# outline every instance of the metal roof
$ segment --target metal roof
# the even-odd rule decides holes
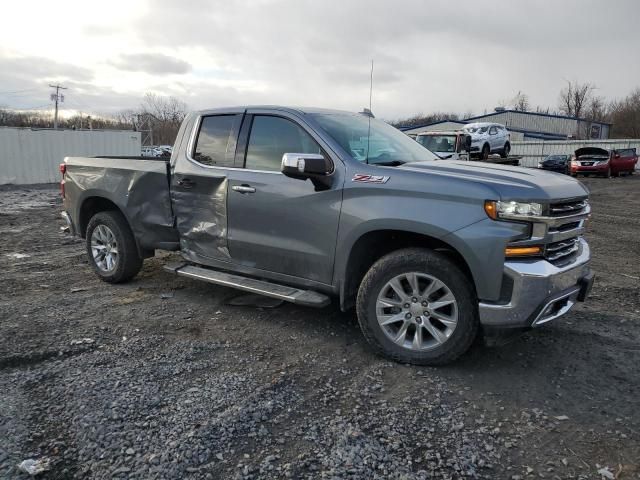
[[[562,115],[554,114],[550,114],[538,112],[532,112],[509,109],[497,111],[490,113],[481,115],[467,118],[465,121],[469,121],[484,118],[491,116],[498,115],[505,113],[514,113],[528,115],[540,116],[552,118],[568,119],[572,120],[583,121],[589,121],[593,123],[596,123],[608,125],[612,125],[612,123],[601,121],[594,121],[579,117],[574,117]]]
[[[402,131],[409,130],[417,128],[421,128],[434,125],[450,122],[453,123],[465,124],[468,122],[464,121],[449,119],[444,119],[446,120],[441,120],[439,121],[426,124],[417,125],[411,126],[401,126],[397,128]]]

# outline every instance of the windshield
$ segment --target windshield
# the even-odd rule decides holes
[[[470,133],[486,133],[489,127],[465,127],[464,130]]]
[[[397,165],[412,162],[437,159],[438,157],[405,134],[388,124],[380,120],[362,115],[340,114],[315,114],[314,118],[326,133],[330,136],[353,158],[359,162],[382,165]]]
[[[433,152],[448,153],[455,153],[456,141],[456,135],[419,135],[416,140],[426,148]]]

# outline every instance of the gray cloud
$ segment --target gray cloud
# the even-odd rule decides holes
[[[611,99],[624,96],[639,84],[640,64],[634,61],[640,48],[635,21],[640,17],[640,3],[636,0],[574,0],[552,1],[494,0],[449,2],[414,0],[395,2],[383,0],[328,0],[321,2],[294,0],[197,0],[188,4],[167,0],[154,0],[152,28],[148,16],[125,18],[111,29],[106,25],[96,34],[112,36],[116,46],[122,32],[135,32],[135,42],[128,48],[113,49],[111,65],[125,71],[143,71],[155,75],[182,74],[178,77],[164,77],[126,96],[92,84],[90,66],[78,72],[87,104],[108,109],[123,105],[136,106],[146,90],[178,96],[195,108],[254,103],[309,105],[357,110],[368,104],[370,60],[375,59],[373,109],[377,116],[392,119],[421,112],[445,111],[482,113],[521,91],[529,95],[532,106],[557,108],[559,91],[568,79],[597,84],[597,93]],[[195,58],[150,53],[158,50],[205,53]],[[42,77],[43,71],[12,64],[28,76]],[[7,76],[8,69],[0,51],[0,81]],[[48,66],[42,69],[50,72],[62,69]]]
[[[162,54],[154,53],[137,53],[135,54],[122,54],[116,59],[111,61],[110,64],[121,70],[150,73],[151,74],[187,74],[191,69],[191,65],[187,62],[183,60]]]

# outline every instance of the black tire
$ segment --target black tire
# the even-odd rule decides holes
[[[501,158],[507,158],[510,152],[510,144],[507,142],[504,147],[500,154]]]
[[[119,211],[103,211],[94,215],[89,222],[86,233],[86,247],[88,260],[98,277],[107,282],[112,283],[120,283],[128,281],[136,275],[140,270],[142,266],[143,260],[138,251],[135,239],[126,219]],[[108,271],[101,269],[96,262],[92,250],[91,242],[93,233],[100,225],[104,225],[112,232],[115,237],[118,255],[115,261],[115,267]]]
[[[452,362],[469,349],[477,335],[479,326],[477,300],[472,283],[456,264],[440,253],[420,248],[407,248],[387,254],[377,261],[366,274],[359,288],[356,305],[358,321],[365,338],[378,354],[395,361],[420,365],[442,365]],[[394,342],[387,336],[378,322],[376,311],[376,305],[379,293],[389,281],[399,274],[417,271],[430,275],[444,283],[454,296],[458,304],[458,320],[454,330],[445,342],[429,350],[416,350],[404,347]]]
[[[480,159],[483,160],[488,160],[490,152],[490,148],[488,144],[484,144],[481,151],[480,155]]]

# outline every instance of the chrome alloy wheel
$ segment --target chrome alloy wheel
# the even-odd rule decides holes
[[[91,237],[91,250],[93,257],[95,263],[100,270],[106,272],[111,272],[116,268],[118,260],[118,247],[115,235],[111,229],[103,224],[99,224],[93,231]]]
[[[457,302],[451,290],[440,280],[430,275],[416,272],[399,274],[386,283],[381,290],[376,301],[376,313],[378,322],[386,336],[400,346],[413,350],[429,350],[437,347],[447,341],[455,330],[458,319],[458,307]]]

